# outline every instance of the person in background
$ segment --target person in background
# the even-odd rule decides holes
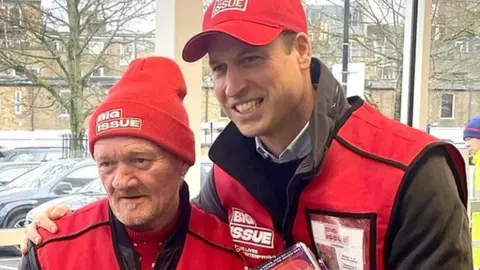
[[[472,161],[475,167],[474,172],[474,177],[475,185],[477,192],[477,197],[480,197],[479,191],[480,189],[480,114],[471,120],[464,128],[464,139],[467,145],[469,152],[472,157]]]
[[[89,149],[98,166],[99,174],[107,193],[107,198],[91,204],[66,215],[56,221],[56,235],[40,229],[41,238],[35,239],[36,245],[32,245],[28,255],[22,258],[20,269],[27,270],[42,269],[57,270],[91,269],[105,270],[126,269],[130,270],[173,269],[197,270],[202,269],[243,269],[243,263],[233,248],[233,243],[230,239],[228,225],[190,204],[188,187],[183,178],[189,167],[195,163],[194,138],[183,103],[186,92],[185,82],[178,66],[170,59],[159,57],[135,60],[92,115],[89,127]]]

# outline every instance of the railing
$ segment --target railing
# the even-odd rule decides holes
[[[62,157],[65,158],[79,157],[82,158],[88,158],[89,155],[88,150],[88,137],[85,135],[79,137],[81,138],[73,138],[71,134],[63,134],[61,135],[62,141]],[[72,145],[77,145],[77,149],[72,149]]]

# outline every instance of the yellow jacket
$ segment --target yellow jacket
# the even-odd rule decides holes
[[[475,165],[474,164],[475,168],[474,173],[475,185],[477,190],[480,190],[480,150],[474,154],[474,155],[472,160]]]

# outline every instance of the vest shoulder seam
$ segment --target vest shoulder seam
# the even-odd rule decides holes
[[[225,247],[219,244],[217,244],[209,240],[195,232],[189,229],[188,232],[190,234],[194,237],[204,242],[213,247],[221,249],[225,251],[233,254],[237,256],[239,256],[239,254],[232,249]]]
[[[45,246],[50,243],[55,242],[69,240],[76,238],[94,229],[102,226],[109,225],[109,221],[102,221],[89,226],[77,232],[66,235],[56,237],[49,239],[38,246],[38,248],[41,248]]]
[[[366,151],[355,146],[339,135],[337,133],[334,137],[339,143],[348,149],[364,157],[388,164],[404,171],[408,171],[409,165],[402,163],[402,162],[391,159],[377,155],[373,153]]]

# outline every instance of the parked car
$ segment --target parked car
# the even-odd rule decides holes
[[[46,163],[14,179],[0,188],[0,228],[19,228],[25,226],[26,214],[32,209],[48,201],[64,196],[70,195],[94,180],[98,178],[98,170],[94,161],[90,159],[85,160],[71,159],[66,159]],[[18,247],[9,249],[19,254]]]
[[[6,157],[5,158],[4,152],[8,150],[12,150],[11,149],[6,147],[0,146],[0,162],[3,162],[4,161]]]
[[[17,177],[25,173],[30,170],[35,168],[39,166],[40,162],[3,162],[1,163],[0,164],[0,186],[1,186],[7,183]]]
[[[213,167],[213,163],[208,157],[204,156],[200,157],[200,163],[201,177],[200,175],[201,186],[205,183],[206,179],[207,179],[210,172]]]
[[[46,209],[52,206],[63,204],[67,205],[71,210],[76,210],[90,203],[95,201],[106,197],[106,191],[100,179],[96,179],[77,191],[76,193],[71,195],[62,197],[46,202],[35,208],[29,211],[26,216],[26,223],[29,224],[33,221],[35,214],[43,212]]]
[[[12,161],[23,162],[43,162],[56,160],[64,158],[63,157],[62,147],[18,147],[20,148],[6,149],[0,149],[0,156],[3,157],[2,162]]]

